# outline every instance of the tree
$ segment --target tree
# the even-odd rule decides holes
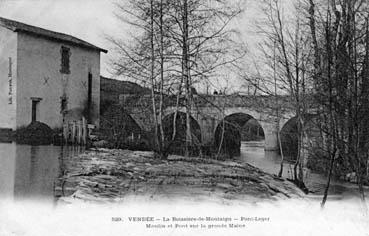
[[[216,71],[238,60],[244,56],[245,49],[234,41],[234,32],[228,25],[234,18],[242,12],[242,7],[239,1],[234,4],[225,1],[185,0],[174,3],[170,15],[174,23],[172,27],[168,27],[168,31],[172,40],[179,50],[178,52],[171,55],[173,61],[180,59],[181,71],[181,78],[178,95],[182,92],[182,82],[184,82],[184,87],[186,114],[186,152],[188,156],[190,146],[194,144],[192,139],[190,117],[193,96],[191,88],[202,80],[208,80]],[[178,117],[175,114],[173,123]],[[239,48],[236,53],[235,48]],[[175,135],[173,131],[173,140]]]
[[[364,203],[363,180],[368,177],[366,172],[368,160],[368,134],[367,121],[369,92],[367,88],[368,80],[368,52],[368,1],[350,0],[337,1],[333,0],[323,2],[308,0],[309,23],[314,54],[313,74],[316,96],[316,100],[320,106],[320,119],[323,123],[323,129],[326,142],[326,150],[330,157],[329,174],[324,197],[321,204],[323,208],[326,201],[332,173],[337,171],[352,172],[356,173],[358,186],[361,193],[361,198]]]
[[[305,121],[307,105],[306,102],[306,96],[310,89],[309,79],[307,75],[307,69],[310,58],[310,49],[306,46],[309,39],[306,33],[306,27],[303,27],[303,20],[299,12],[301,12],[301,7],[298,3],[294,6],[287,6],[283,1],[277,0],[263,0],[261,5],[264,15],[264,21],[257,24],[258,31],[264,38],[263,42],[259,44],[261,54],[264,59],[261,66],[265,72],[256,76],[246,76],[246,81],[253,83],[255,77],[262,78],[264,87],[254,83],[261,92],[268,95],[277,97],[274,106],[277,120],[281,118],[281,106],[277,104],[278,96],[284,95],[289,97],[294,109],[297,120],[298,146],[297,158],[294,167],[294,180],[299,186],[304,188],[303,177],[303,167],[304,163],[303,144],[305,135]],[[283,168],[283,160],[282,158],[279,176],[282,176]],[[288,8],[288,14],[283,10]],[[283,150],[281,152],[283,156]]]
[[[109,37],[108,39],[116,48],[119,56],[119,60],[113,60],[113,67],[117,75],[124,75],[130,78],[145,84],[149,82],[151,93],[151,107],[153,116],[154,138],[154,149],[163,159],[166,156],[165,149],[163,125],[162,126],[163,118],[164,95],[168,89],[166,84],[170,84],[170,75],[167,82],[165,76],[168,72],[170,68],[166,66],[167,62],[166,56],[171,49],[170,41],[166,40],[166,36],[164,30],[166,22],[166,17],[165,13],[169,5],[169,1],[159,0],[149,0],[133,1],[134,0],[116,5],[119,10],[118,18],[136,30],[131,36],[131,40],[126,43],[125,40]]]
[[[259,90],[272,95],[271,86],[274,77],[277,77],[277,86],[280,92],[286,91],[290,96],[293,102],[298,120],[298,140],[299,152],[294,171],[295,179],[303,181],[303,161],[301,153],[304,137],[306,137],[306,121],[307,109],[315,109],[316,117],[316,126],[320,128],[321,140],[325,140],[321,148],[321,159],[328,159],[328,175],[326,188],[322,203],[322,208],[326,201],[332,175],[355,172],[357,178],[358,186],[361,193],[361,197],[364,203],[363,183],[368,177],[368,137],[367,116],[369,111],[368,106],[368,48],[368,2],[358,0],[328,1],[310,0],[297,2],[294,7],[288,7],[288,13],[283,12],[282,0],[264,0],[266,22],[259,28],[266,38],[261,47],[266,62],[264,66],[270,73],[266,75],[264,80],[267,85]],[[293,19],[290,23],[286,18]],[[312,102],[315,107],[310,107]]]
[[[192,87],[201,80],[208,80],[222,68],[232,64],[244,56],[245,52],[244,47],[238,43],[235,37],[235,32],[228,24],[243,11],[240,2],[230,4],[224,0],[183,0],[179,1],[159,0],[144,0],[136,1],[132,0],[125,4],[117,4],[120,19],[131,27],[138,29],[128,42],[110,37],[109,39],[118,50],[119,60],[114,60],[113,65],[117,75],[123,75],[143,82],[148,81],[151,86],[152,108],[154,117],[156,142],[159,152],[163,152],[169,144],[164,143],[164,133],[162,127],[164,104],[164,100],[167,95],[176,94],[177,108],[183,100],[186,108],[186,154],[189,155],[189,149],[193,144],[190,119],[192,102]],[[176,123],[178,108],[172,122]],[[176,135],[175,124],[172,139],[173,141]],[[180,99],[183,93],[185,95],[184,99]],[[159,103],[155,100],[158,94]]]

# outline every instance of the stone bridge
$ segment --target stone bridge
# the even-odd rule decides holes
[[[192,102],[191,113],[192,118],[196,121],[200,128],[201,132],[201,144],[206,145],[214,143],[216,130],[223,122],[228,120],[235,124],[240,128],[251,118],[257,120],[263,129],[265,138],[265,150],[272,151],[279,150],[278,133],[288,121],[295,117],[292,104],[287,96],[251,96],[229,95],[195,95]],[[153,131],[153,125],[152,102],[150,96],[120,95],[119,100],[120,104],[129,112],[131,116],[141,128],[146,131]],[[167,116],[174,114],[177,108],[176,103],[176,99],[173,95],[172,97],[165,97],[164,102],[165,106],[164,115]],[[178,112],[185,112],[186,108],[182,105],[185,100],[181,99],[178,108]]]

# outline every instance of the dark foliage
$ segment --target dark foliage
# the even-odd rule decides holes
[[[35,121],[26,127],[18,129],[16,132],[16,139],[17,143],[23,144],[36,145],[47,145],[52,143],[53,141],[54,135],[54,131],[47,125],[41,122]]]

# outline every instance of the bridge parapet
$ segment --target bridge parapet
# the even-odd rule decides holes
[[[280,111],[289,110],[293,110],[293,105],[291,102],[290,97],[286,96],[259,96],[225,95],[194,95],[192,101],[192,107],[195,108],[211,107],[220,111],[225,107],[245,107],[252,108],[261,112],[265,111],[268,113],[277,109],[277,107]],[[141,95],[123,94],[119,96],[119,103],[124,106],[131,107],[143,107],[143,108],[152,106],[152,100],[151,95]],[[177,100],[177,96],[164,96],[164,107],[176,107]],[[182,107],[186,105],[183,95],[179,100],[179,107]],[[159,94],[156,100],[157,102],[159,98]]]

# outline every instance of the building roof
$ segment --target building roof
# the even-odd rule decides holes
[[[97,50],[102,52],[107,53],[107,50],[96,46],[85,41],[77,38],[73,36],[53,31],[33,26],[12,20],[0,17],[0,26],[2,26],[11,30],[15,32],[21,32],[46,38],[51,40],[60,41],[76,45],[82,47],[90,49]]]

